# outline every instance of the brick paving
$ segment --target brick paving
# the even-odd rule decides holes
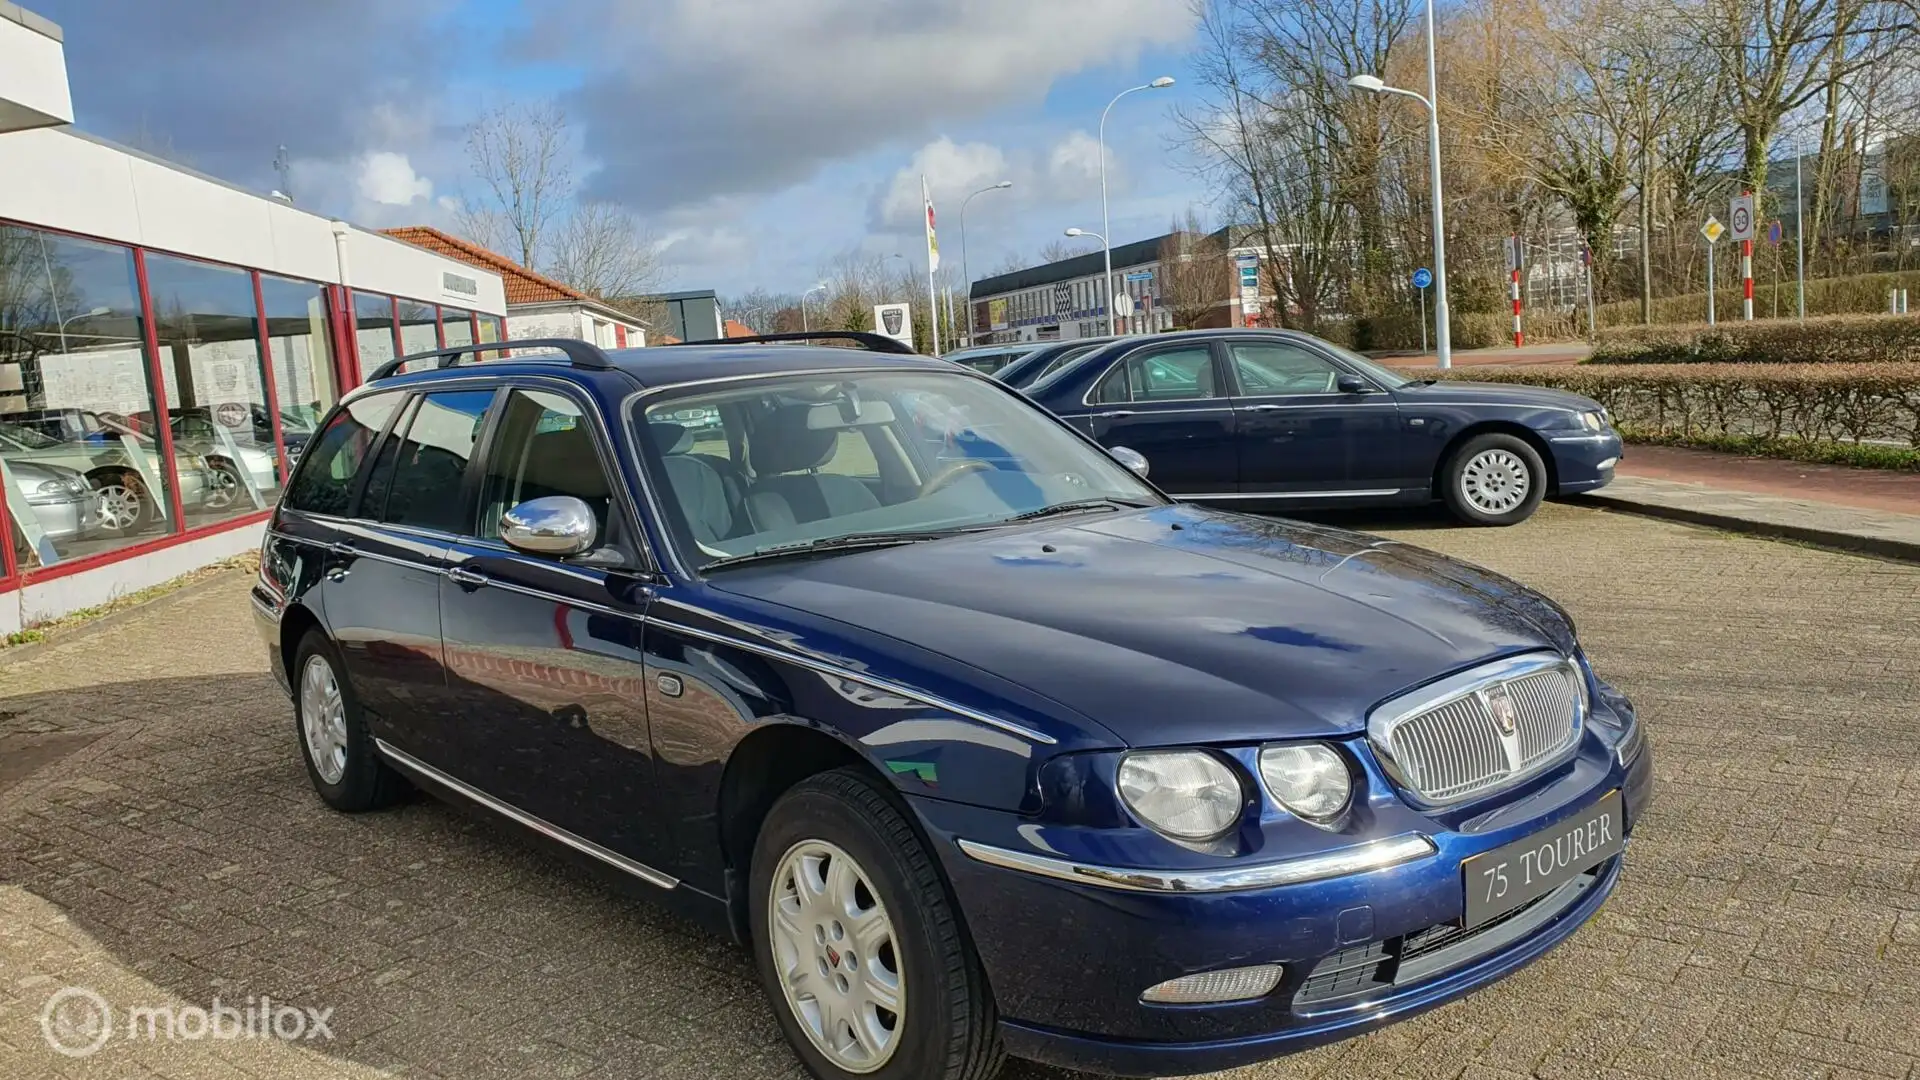
[[[1684,448],[1634,444],[1629,446],[1618,468],[1619,475],[1701,485],[1719,489],[1844,506],[1870,511],[1920,515],[1920,473],[1814,464]]]
[[[0,1077],[320,1078],[389,1075],[448,1077],[762,1078],[798,1076],[742,952],[514,840],[506,830],[426,799],[357,818],[329,813],[311,793],[294,751],[289,707],[267,676],[249,624],[244,577],[234,574],[26,653],[0,655],[0,762],[24,763],[0,772]],[[1659,800],[1637,836],[1620,889],[1592,925],[1532,967],[1461,1002],[1358,1040],[1241,1071],[1240,1077],[1861,1078],[1920,1074],[1920,568],[1568,505],[1548,505],[1532,523],[1506,531],[1444,527],[1431,515],[1359,518],[1343,522],[1458,554],[1545,589],[1571,609],[1600,671],[1636,697],[1657,746]],[[245,1005],[262,995],[296,1008],[330,1009],[331,1040],[113,1041],[91,1058],[63,1058],[45,1046],[38,1016],[56,989],[90,986],[116,1007]],[[1066,1075],[1015,1063],[1013,1080]]]

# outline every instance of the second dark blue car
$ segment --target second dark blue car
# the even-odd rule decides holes
[[[1214,330],[1121,339],[1086,353],[1025,388],[1029,396],[1109,448],[1124,446],[1146,457],[1157,485],[1177,498],[1245,507],[1335,507],[1442,501],[1460,518],[1475,525],[1510,525],[1530,517],[1544,496],[1590,491],[1611,482],[1623,442],[1599,403],[1565,391],[1514,385],[1410,378],[1321,339],[1297,332]]]

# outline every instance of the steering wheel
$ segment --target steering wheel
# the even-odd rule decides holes
[[[922,483],[918,492],[917,498],[926,498],[945,488],[962,476],[974,472],[991,470],[995,466],[984,460],[968,458],[953,462],[941,469]]]

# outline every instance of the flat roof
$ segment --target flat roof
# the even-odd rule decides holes
[[[63,32],[59,26],[46,18],[6,0],[0,0],[0,19],[6,19],[43,35],[57,42],[63,42]]]

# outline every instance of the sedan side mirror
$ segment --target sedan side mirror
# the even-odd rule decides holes
[[[1343,373],[1337,376],[1336,385],[1338,392],[1345,394],[1359,394],[1371,392],[1375,388],[1357,375]]]
[[[1132,472],[1143,479],[1147,477],[1149,472],[1149,464],[1147,458],[1139,452],[1125,446],[1117,446],[1109,449],[1110,456]]]
[[[592,510],[580,499],[569,496],[548,496],[525,501],[507,511],[501,518],[501,538],[516,551],[545,556],[573,556],[589,550],[597,540],[597,522]]]

